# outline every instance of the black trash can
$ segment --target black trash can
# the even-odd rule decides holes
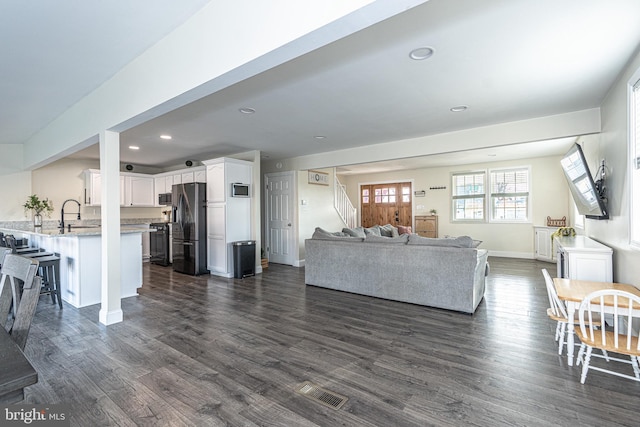
[[[241,241],[233,242],[234,270],[234,278],[242,278],[255,275],[255,241],[248,240],[250,241]]]

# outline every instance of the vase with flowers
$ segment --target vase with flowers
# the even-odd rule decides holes
[[[33,217],[34,227],[42,227],[42,215],[43,213],[49,216],[53,210],[53,203],[47,199],[40,199],[37,195],[33,194],[33,195],[28,196],[27,200],[23,206],[25,210],[25,215],[28,211],[32,211]]]

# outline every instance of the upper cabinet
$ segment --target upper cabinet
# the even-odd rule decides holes
[[[165,193],[171,193],[173,185],[177,184],[195,182],[201,182],[206,183],[206,166],[198,166],[187,169],[182,169],[153,175],[155,184],[155,195],[154,200],[155,206],[165,206],[159,204],[159,195]]]
[[[127,174],[124,177],[124,206],[133,207],[152,207],[156,205],[154,189],[154,179],[152,176]]]
[[[201,166],[152,175],[145,174],[124,172],[120,172],[120,206],[125,207],[160,207],[158,195],[164,193],[171,193],[172,185],[191,182],[206,182],[206,166]],[[84,204],[88,206],[100,206],[102,187],[100,170],[87,168],[84,172],[85,180],[85,187]]]
[[[85,183],[84,204],[88,206],[99,206],[101,203],[101,176],[99,170],[92,169],[88,169],[84,171],[85,179]]]

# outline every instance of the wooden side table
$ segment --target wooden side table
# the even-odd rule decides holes
[[[438,215],[425,215],[423,216],[415,216],[415,233],[423,237],[438,238]]]

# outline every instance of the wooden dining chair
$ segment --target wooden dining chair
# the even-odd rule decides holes
[[[562,351],[565,345],[566,334],[574,332],[568,330],[568,317],[566,305],[558,296],[552,278],[546,269],[541,269],[544,277],[550,306],[547,310],[548,317],[556,322],[555,341],[559,342],[558,347],[558,354],[562,356]],[[593,318],[594,326],[601,326],[601,319],[595,315]],[[578,324],[577,312],[574,324]]]
[[[40,294],[41,280],[36,274],[38,267],[38,261],[13,254],[6,254],[0,276],[0,326],[4,327],[20,348],[24,349],[30,327],[36,308]]]
[[[584,384],[588,371],[591,369],[611,374],[636,381],[640,381],[640,367],[638,361],[640,354],[640,333],[636,329],[640,320],[640,297],[629,292],[612,289],[593,292],[585,297],[578,309],[579,325],[575,326],[575,331],[582,343],[578,357],[583,365],[580,382]],[[630,360],[622,359],[609,356],[609,360],[632,365],[633,376],[609,369],[591,365],[592,352],[594,348],[629,356]],[[607,324],[597,330],[591,321],[596,315],[604,319],[607,314]]]

